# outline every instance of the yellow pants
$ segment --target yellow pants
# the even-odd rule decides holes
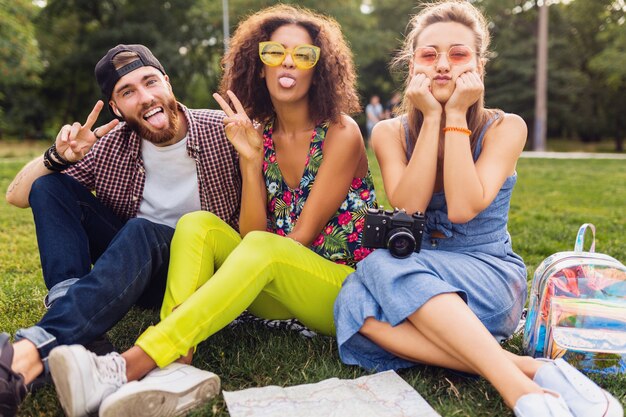
[[[350,267],[332,262],[293,240],[266,232],[251,232],[242,240],[237,232],[216,216],[208,212],[195,212],[183,216],[177,225],[172,244],[168,281],[161,314],[161,322],[147,329],[136,342],[160,367],[166,366],[232,321],[246,309],[257,316],[269,319],[296,318],[308,327],[323,334],[334,335],[333,305],[344,279],[354,270]]]

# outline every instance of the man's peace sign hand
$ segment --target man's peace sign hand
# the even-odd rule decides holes
[[[89,151],[97,139],[99,139],[110,131],[120,122],[117,118],[91,131],[94,124],[97,120],[98,116],[104,105],[103,101],[99,100],[95,105],[84,124],[76,122],[71,125],[64,125],[59,132],[55,141],[57,152],[65,159],[71,162],[77,161],[83,158],[85,154]]]

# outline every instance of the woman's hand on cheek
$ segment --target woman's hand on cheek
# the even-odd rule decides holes
[[[467,71],[459,76],[456,80],[455,85],[455,89],[445,106],[446,113],[453,112],[459,112],[465,114],[471,105],[477,102],[483,93],[484,89],[484,85],[478,73],[474,71]]]
[[[425,117],[432,115],[440,116],[442,112],[442,106],[433,95],[431,89],[431,80],[423,73],[413,71],[413,76],[407,88],[406,93],[407,97],[414,107],[422,112]]]

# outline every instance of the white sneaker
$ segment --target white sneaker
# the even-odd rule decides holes
[[[545,392],[541,394],[536,393],[523,395],[517,401],[513,410],[516,417],[573,417],[562,397],[559,396],[552,393]]]
[[[125,360],[117,353],[111,353],[104,356],[98,356],[79,345],[59,346],[52,350],[48,359],[50,371],[62,407],[68,417],[81,417],[97,414],[100,405],[103,400],[126,383],[126,368]]]
[[[571,365],[562,359],[551,360],[547,359],[536,359],[545,363],[536,373],[534,380],[539,386],[560,393],[575,417],[624,417],[623,409],[619,401],[609,393],[601,388],[595,383]]]
[[[173,363],[162,369],[156,369],[145,376],[142,380],[130,382],[102,402],[99,417],[136,417],[145,416],[156,417],[175,416],[183,414],[216,396],[220,391],[220,378],[211,372],[198,369],[192,366],[178,363]]]

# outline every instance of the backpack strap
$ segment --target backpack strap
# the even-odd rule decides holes
[[[592,236],[592,242],[590,247],[589,252],[595,252],[595,226],[590,223],[585,223],[579,228],[576,239],[574,250],[576,252],[584,252],[584,238],[586,230],[591,230]]]

